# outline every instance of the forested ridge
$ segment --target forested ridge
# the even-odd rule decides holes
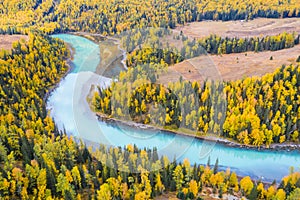
[[[29,0],[25,1],[21,0],[5,0],[0,3],[0,25],[6,29],[13,30],[19,27],[28,27],[37,28],[48,33],[66,31],[82,31],[97,32],[111,35],[136,28],[155,27],[166,27],[173,28],[178,24],[184,24],[188,22],[207,20],[246,20],[261,17],[277,18],[296,17],[300,17],[300,0],[252,0],[248,1],[230,0],[213,1],[207,0],[173,0],[169,1],[159,0],[148,0],[144,1],[128,0],[107,1],[87,0],[49,0],[39,1]]]

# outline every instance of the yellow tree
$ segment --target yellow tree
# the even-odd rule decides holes
[[[237,192],[239,188],[238,185],[238,180],[236,174],[237,173],[232,172],[234,173],[231,173],[229,180],[229,186],[234,188],[234,191]]]
[[[249,195],[254,186],[252,181],[250,177],[248,176],[244,177],[242,180],[241,178],[240,185],[240,186],[242,190],[244,193],[244,194]]]
[[[107,178],[107,182],[110,188],[112,196],[115,198],[118,198],[120,194],[120,188],[121,184],[120,180],[119,180],[115,178],[112,177],[108,179]]]
[[[191,180],[189,183],[189,191],[193,193],[195,198],[196,196],[197,198],[198,190],[198,186],[196,181],[195,180]]]
[[[148,172],[142,172],[141,175],[141,185],[146,196],[145,195],[146,199],[149,199],[151,196],[152,187],[151,189],[150,179],[149,181],[148,176]]]
[[[56,187],[57,192],[61,192],[62,196],[66,197],[65,196],[66,192],[68,192],[73,196],[75,196],[74,192],[71,186],[71,185],[65,176],[61,173],[60,173],[57,178],[57,182]]]
[[[78,167],[79,166],[74,166],[71,171],[74,182],[75,180],[76,187],[81,188],[81,178],[80,173]]]
[[[135,194],[134,200],[145,200],[149,199],[149,198],[145,191],[140,191],[142,192],[137,192],[139,193]]]
[[[111,192],[108,184],[106,183],[105,183],[100,186],[100,190],[97,191],[97,199],[100,200],[111,200],[112,198]]]
[[[266,191],[265,191],[263,183],[259,183],[257,187],[258,194],[258,198],[261,199],[265,199]]]
[[[177,191],[180,191],[182,187],[182,185],[184,182],[183,180],[184,176],[182,171],[182,167],[179,165],[177,165],[177,166],[173,172],[173,179],[174,179],[176,183],[176,187]]]
[[[38,195],[38,199],[44,199],[45,197],[45,192],[47,184],[46,185],[47,180],[46,177],[47,179],[46,174],[46,169],[41,169],[37,178],[37,183]]]
[[[155,182],[155,186],[154,188],[157,193],[160,194],[165,190],[165,188],[161,180],[161,177],[159,172],[156,173]]]
[[[274,199],[279,200],[285,200],[286,198],[286,194],[284,190],[282,189],[278,189]]]
[[[270,200],[275,196],[276,192],[276,188],[275,190],[274,186],[270,186],[267,191],[266,194],[267,200]]]

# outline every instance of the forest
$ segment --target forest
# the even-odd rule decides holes
[[[300,120],[299,116],[300,110],[299,104],[300,68],[297,66],[284,66],[278,69],[273,73],[260,77],[246,78],[242,80],[226,82],[218,82],[206,81],[201,85],[197,82],[190,82],[181,80],[177,82],[168,84],[168,87],[156,83],[158,66],[150,63],[149,65],[138,65],[120,74],[119,80],[110,87],[105,89],[99,89],[99,92],[95,92],[92,102],[95,110],[112,117],[139,122],[172,129],[186,128],[194,131],[193,134],[202,135],[207,133],[211,133],[220,136],[233,139],[243,144],[259,146],[264,145],[268,146],[273,143],[282,143],[286,141],[299,142]]]
[[[3,29],[13,30],[21,27],[38,29],[47,33],[70,31],[80,31],[97,32],[106,35],[111,35],[136,28],[154,27],[173,28],[177,25],[182,25],[191,22],[206,20],[220,20],[224,21],[233,20],[250,20],[258,17],[277,18],[300,17],[300,4],[299,0],[249,0],[244,2],[237,0],[222,0],[218,1],[202,0],[174,0],[170,1],[160,0],[147,0],[143,1],[131,0],[104,1],[94,0],[49,0],[39,1],[29,0],[25,1],[21,0],[4,0],[0,5],[0,24]]]
[[[108,147],[101,145],[94,149],[58,130],[45,107],[47,97],[54,87],[69,70],[70,51],[62,41],[52,38],[47,34],[78,31],[84,31],[106,35],[115,35],[129,30],[133,32],[124,37],[126,49],[129,53],[126,62],[129,67],[128,71],[120,74],[117,81],[105,89],[98,89],[91,101],[94,110],[108,116],[176,130],[182,128],[190,131],[196,135],[212,134],[217,136],[224,137],[242,144],[268,147],[272,144],[288,142],[299,143],[300,119],[299,95],[300,83],[300,66],[283,66],[272,73],[261,77],[246,78],[237,81],[221,82],[206,81],[202,83],[180,80],[167,86],[156,83],[161,72],[171,65],[207,52],[218,55],[251,51],[274,51],[299,45],[299,36],[295,33],[284,33],[274,36],[266,36],[251,38],[224,38],[214,35],[204,38],[191,40],[182,34],[175,35],[173,39],[184,43],[179,50],[170,44],[164,44],[156,37],[170,35],[170,28],[192,22],[207,20],[250,20],[258,17],[277,18],[300,17],[300,0],[251,0],[247,1],[229,0],[212,1],[206,0],[147,0],[143,1],[129,0],[104,1],[90,0],[46,0],[40,1],[2,0],[0,4],[0,34],[25,34],[29,36],[29,41],[15,41],[11,51],[0,49],[0,199],[105,199],[151,199],[170,192],[180,199],[202,199],[202,194],[214,193],[221,198],[226,194],[252,199],[293,200],[300,196],[300,173],[292,168],[287,176],[283,177],[280,183],[265,184],[260,180],[254,181],[248,176],[240,177],[234,172],[220,168],[217,160],[201,165],[192,164],[186,159],[181,163],[158,156],[157,149],[142,149],[130,144],[124,147]],[[146,27],[162,28],[155,32],[145,30]]]

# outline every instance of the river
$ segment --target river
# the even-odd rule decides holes
[[[73,62],[74,66],[69,74],[63,79],[55,90],[50,94],[47,104],[47,109],[50,110],[50,114],[58,126],[59,130],[64,130],[69,134],[81,139],[87,142],[98,143],[114,146],[124,146],[128,144],[135,144],[140,148],[150,148],[157,147],[159,155],[167,155],[171,160],[175,157],[181,162],[185,157],[189,159],[190,163],[206,164],[209,157],[212,165],[218,159],[220,168],[223,169],[229,168],[241,176],[248,175],[255,179],[261,179],[264,181],[280,181],[282,177],[289,173],[289,168],[293,165],[297,171],[300,165],[300,152],[296,150],[294,151],[281,151],[245,149],[227,146],[180,135],[171,134],[165,131],[149,130],[145,130],[126,126],[119,124],[110,124],[98,121],[94,113],[90,110],[86,98],[90,90],[91,85],[99,85],[106,88],[110,83],[111,79],[95,74],[96,68],[100,61],[99,54],[101,47],[85,38],[69,34],[59,34],[52,37],[59,38],[72,45],[75,50]]]

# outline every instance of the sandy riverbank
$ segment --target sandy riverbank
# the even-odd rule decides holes
[[[83,37],[92,41],[98,45],[99,45],[100,50],[99,55],[100,53],[100,62],[97,67],[96,70],[96,74],[98,74],[105,77],[112,78],[118,76],[121,71],[127,70],[126,63],[126,51],[123,49],[121,47],[120,41],[116,38],[101,35],[101,34],[90,33],[84,32],[76,32],[72,33],[69,34],[71,34]]]

